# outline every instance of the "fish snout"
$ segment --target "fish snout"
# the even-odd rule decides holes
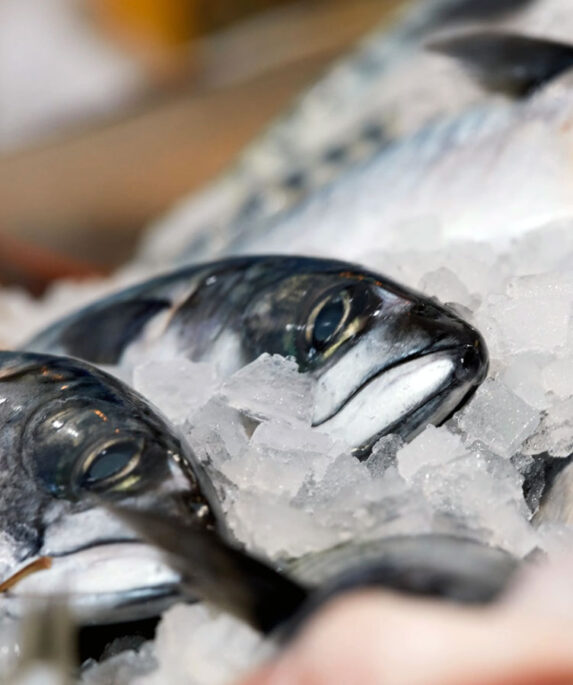
[[[478,333],[473,343],[463,345],[460,351],[460,362],[457,368],[457,373],[460,381],[467,380],[472,380],[475,385],[480,384],[486,377],[489,364],[488,352],[483,340]]]
[[[456,380],[463,384],[467,382],[473,385],[479,385],[486,377],[489,364],[489,355],[484,339],[476,329],[452,311],[436,303],[429,301],[420,301],[414,305],[411,311],[411,323],[423,333],[426,339],[430,341],[428,352],[435,352],[451,350],[454,358]]]

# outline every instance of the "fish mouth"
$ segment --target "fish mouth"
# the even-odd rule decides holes
[[[477,340],[474,344],[457,344],[438,349],[434,346],[426,351],[419,352],[382,367],[370,376],[338,406],[326,416],[313,423],[314,427],[346,442],[352,449],[353,454],[360,458],[366,458],[377,440],[385,435],[393,433],[410,440],[428,424],[439,424],[446,420],[470,397],[487,373],[487,359]]]
[[[136,539],[116,538],[42,557],[50,562],[41,570],[27,574],[20,580],[16,580],[5,594],[8,613],[19,617],[29,604],[59,596],[63,598],[77,620],[84,624],[102,624],[141,619],[156,616],[180,597],[178,590],[180,577],[165,561],[162,552],[153,546]],[[26,567],[34,564],[33,560],[27,560]]]

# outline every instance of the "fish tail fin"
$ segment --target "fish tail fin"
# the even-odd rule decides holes
[[[427,49],[450,56],[461,61],[488,90],[500,92],[515,98],[522,98],[526,97],[573,66],[573,45],[567,43],[502,31],[488,31],[458,33],[434,39],[426,44]]]
[[[173,517],[146,510],[112,506],[110,510],[138,532],[142,537],[162,550],[173,568],[181,574],[183,591],[195,597],[199,597],[245,621],[261,632],[267,634],[273,631],[293,616],[307,599],[308,591],[301,585],[280,573],[267,564],[231,545],[216,532],[199,525],[184,525]]]

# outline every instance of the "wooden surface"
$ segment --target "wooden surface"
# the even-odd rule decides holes
[[[164,211],[180,196],[198,188],[229,165],[237,153],[306,86],[314,81],[332,60],[344,53],[367,31],[392,14],[400,0],[317,0],[286,6],[215,35],[200,44],[200,75],[174,91],[108,123],[98,123],[38,147],[0,158],[0,233],[105,268],[121,263],[130,253],[139,233],[149,220]],[[0,279],[3,261],[10,258],[0,243]]]

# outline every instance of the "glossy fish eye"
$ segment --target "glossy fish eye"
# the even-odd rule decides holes
[[[313,310],[310,317],[307,328],[307,341],[311,348],[319,352],[324,350],[337,336],[343,328],[347,320],[350,309],[351,302],[349,292],[344,290],[336,293],[321,301]]]
[[[142,440],[117,440],[108,444],[98,451],[93,453],[84,461],[79,479],[79,487],[95,490],[107,490],[112,489],[121,490],[131,485],[125,481],[129,475],[133,473],[139,463],[142,452]]]

